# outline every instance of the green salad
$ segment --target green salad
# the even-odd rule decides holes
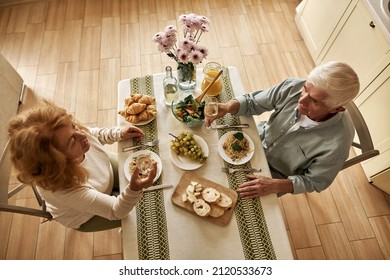
[[[197,102],[193,97],[192,95],[188,95],[187,97],[175,104],[173,109],[174,109],[175,114],[178,119],[184,122],[189,122],[197,120],[201,120],[205,119],[204,112],[205,101],[202,101],[199,105]]]

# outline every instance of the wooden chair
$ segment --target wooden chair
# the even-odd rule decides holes
[[[23,80],[19,75],[3,56],[0,53],[0,98],[1,102],[0,111],[0,174],[0,211],[11,212],[36,216],[45,218],[50,220],[52,217],[50,213],[46,211],[45,204],[36,189],[37,188],[32,187],[35,196],[41,209],[30,208],[9,204],[9,199],[27,186],[24,184],[20,184],[15,188],[9,191],[9,182],[12,166],[9,153],[9,139],[7,131],[7,126],[10,119],[17,114],[19,106],[23,97],[24,88],[25,88]]]
[[[354,125],[359,141],[359,143],[354,141],[352,144],[353,147],[360,149],[361,153],[353,157],[348,159],[343,166],[342,169],[344,169],[361,162],[373,157],[379,154],[379,151],[375,149],[372,140],[371,136],[365,121],[359,110],[354,102],[350,102],[350,103],[346,105],[347,110],[350,115]]]

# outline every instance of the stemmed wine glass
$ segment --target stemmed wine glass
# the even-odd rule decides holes
[[[210,118],[214,117],[218,115],[218,99],[214,97],[212,97],[206,96],[206,101],[204,110],[205,118]],[[216,126],[215,122],[213,121],[207,128],[206,123],[203,124],[202,129],[203,133],[207,134],[211,134],[215,132]]]

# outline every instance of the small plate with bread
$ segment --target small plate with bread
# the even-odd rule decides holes
[[[229,188],[221,185],[202,177],[196,175],[191,172],[185,172],[181,178],[175,190],[172,195],[172,203],[193,214],[196,216],[209,221],[215,224],[222,226],[226,225],[230,220],[233,214],[234,208],[236,204],[238,196],[236,192]]]
[[[125,120],[131,124],[136,125],[143,125],[148,123],[155,119],[157,112],[157,108],[155,104],[155,97],[148,95],[135,93],[125,98],[124,103],[124,107],[118,112]]]

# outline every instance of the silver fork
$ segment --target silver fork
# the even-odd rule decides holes
[[[241,169],[227,168],[223,167],[222,166],[221,171],[227,174],[229,174],[237,172],[260,172],[262,171],[260,167],[260,169],[250,168],[252,169],[240,168]]]
[[[155,140],[149,141],[136,146],[128,147],[123,148],[122,151],[124,152],[129,151],[142,147],[149,146],[147,147],[152,147],[158,144],[159,140],[157,139]]]

